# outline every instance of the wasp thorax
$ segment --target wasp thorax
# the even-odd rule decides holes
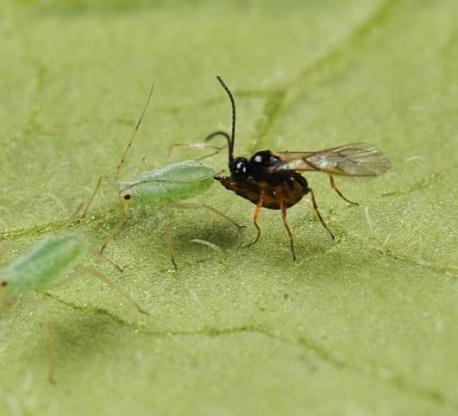
[[[256,153],[251,157],[250,162],[251,163],[253,167],[264,166],[262,167],[270,166],[278,161],[278,158],[272,154],[272,152],[271,152],[267,150],[263,151],[260,151]]]

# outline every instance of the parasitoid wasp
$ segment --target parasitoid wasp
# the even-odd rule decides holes
[[[318,208],[314,192],[300,173],[310,171],[326,173],[329,177],[331,187],[343,199],[350,204],[359,205],[343,195],[336,185],[334,175],[353,177],[373,177],[381,175],[387,171],[391,165],[387,156],[382,152],[371,145],[364,143],[353,143],[319,151],[299,152],[277,152],[268,150],[258,151],[248,159],[244,157],[234,157],[235,132],[236,128],[236,109],[234,96],[221,77],[217,76],[219,82],[229,97],[232,110],[232,127],[230,136],[226,131],[215,131],[206,137],[206,142],[218,136],[223,136],[228,142],[228,164],[231,176],[219,176],[215,177],[225,188],[250,201],[256,205],[253,221],[257,234],[253,242],[247,246],[253,245],[260,239],[261,231],[258,222],[262,207],[281,211],[281,217],[289,237],[291,254],[295,262],[296,258],[293,235],[287,221],[287,209],[298,203],[306,194],[310,194],[313,208],[321,223],[333,240],[335,236],[326,224]]]

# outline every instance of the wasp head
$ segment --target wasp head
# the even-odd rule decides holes
[[[247,159],[243,157],[237,157],[232,160],[229,165],[230,170],[232,178],[236,181],[239,182],[244,180],[248,177],[249,173],[249,169],[248,168],[249,163]]]

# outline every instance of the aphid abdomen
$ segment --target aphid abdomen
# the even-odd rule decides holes
[[[87,249],[87,241],[83,235],[77,234],[66,234],[62,235],[55,235],[43,240],[34,246],[21,257],[1,272],[0,277],[2,285],[10,290],[23,291],[28,291],[42,288],[55,279],[73,265]]]
[[[163,168],[157,170],[145,172],[134,182],[126,183],[122,183],[122,194],[125,199],[131,199],[141,204],[152,204],[159,205],[172,204],[198,195],[210,188],[214,181],[215,171],[212,166],[196,161],[190,160],[174,164],[168,165]]]

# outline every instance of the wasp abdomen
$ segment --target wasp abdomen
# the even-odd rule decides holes
[[[242,181],[236,181],[230,177],[219,177],[217,178],[222,184],[226,188],[234,192],[238,195],[256,204],[262,199],[262,207],[270,209],[281,209],[282,204],[287,208],[291,207],[298,203],[309,190],[306,179],[295,172],[285,172],[285,174],[279,175],[264,175],[264,177],[256,179],[250,176]]]

